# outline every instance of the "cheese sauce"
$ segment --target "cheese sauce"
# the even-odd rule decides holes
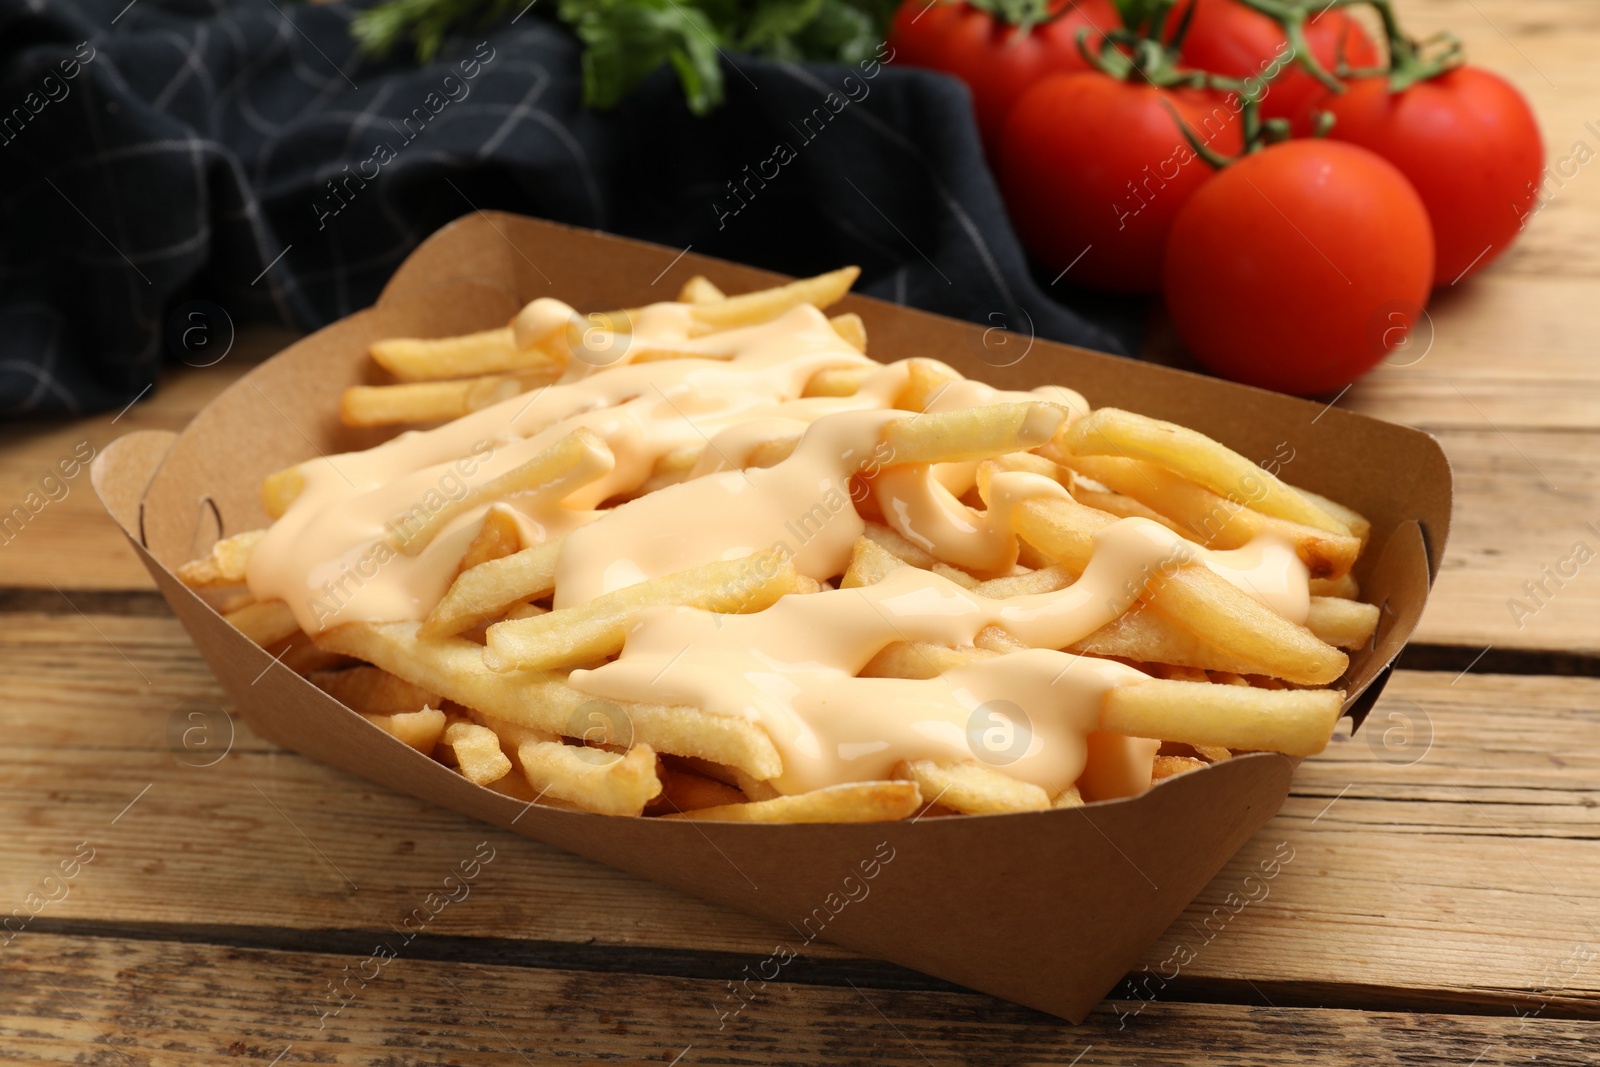
[[[855,506],[867,485],[889,526],[942,560],[985,577],[1015,573],[1019,548],[1010,513],[1027,500],[1069,494],[1055,479],[1019,470],[993,475],[982,510],[962,502],[976,480],[977,463],[896,464],[883,435],[911,373],[906,362],[882,365],[851,349],[816,308],[800,306],[765,324],[697,336],[688,305],[659,303],[635,315],[632,333],[585,338],[583,354],[607,353],[608,366],[575,357],[561,381],[430,430],[408,432],[368,451],[321,457],[302,464],[304,489],[257,545],[247,580],[256,598],[285,600],[308,634],[350,622],[421,620],[445,594],[491,500],[449,515],[477,487],[517,467],[582,428],[610,451],[564,499],[529,491],[505,497],[528,544],[566,535],[556,569],[555,610],[706,563],[777,549],[819,583],[843,573],[865,525]],[[618,659],[571,675],[571,685],[602,699],[690,705],[759,722],[783,756],[780,793],[884,777],[900,759],[988,759],[1055,795],[1081,778],[1088,749],[1147,783],[1154,742],[1131,739],[1089,741],[1106,688],[1147,677],[1122,664],[1059,652],[1126,612],[1154,574],[1200,564],[1297,623],[1309,610],[1307,571],[1288,543],[1266,537],[1229,552],[1207,551],[1148,519],[1123,519],[1099,531],[1085,574],[1066,590],[1001,600],[985,598],[931,572],[907,566],[871,587],[789,595],[759,613],[723,616],[688,608],[656,608],[640,614]],[[895,641],[967,646],[985,626],[1000,626],[1032,650],[984,658],[925,680],[855,677],[871,658]],[[1082,397],[1058,386],[1017,393],[962,379],[933,396],[929,412],[1046,399],[1076,417],[1089,411]],[[571,307],[541,298],[513,322],[519,344],[548,344],[576,318]],[[665,457],[700,452],[684,481],[632,499]],[[854,395],[803,398],[814,375],[840,369],[865,375]],[[395,551],[416,529],[443,513],[449,519],[415,555]],[[793,441],[788,457],[767,467],[748,466],[752,453],[771,443]]]

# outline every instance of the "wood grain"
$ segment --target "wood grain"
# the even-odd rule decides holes
[[[1418,1015],[1246,1005],[1108,1002],[1078,1028],[987,997],[958,993],[884,990],[856,983],[834,987],[771,982],[736,1016],[729,982],[418,961],[401,954],[380,968],[356,956],[226,949],[202,945],[22,936],[0,956],[0,977],[10,994],[0,1006],[0,1055],[15,1062],[156,1065],[214,1064],[238,1058],[257,1063],[496,1065],[545,1062],[689,1064],[778,1062],[839,1065],[1016,1064],[1271,1067],[1287,1062],[1326,1063],[1330,1058],[1425,1065],[1590,1064],[1599,1025],[1535,1017]],[[329,1000],[328,985],[349,975],[349,1001]]]
[[[0,936],[0,1062],[97,1064],[654,1062],[658,1063],[1277,1065],[1281,1063],[1592,1064],[1600,1038],[1600,679],[1399,671],[1362,733],[1303,763],[1284,809],[1214,880],[1103,1007],[1080,1028],[817,943],[735,1017],[728,987],[788,933],[368,785],[262,742],[230,717],[226,701],[80,476],[12,541],[0,536],[0,827],[0,918],[51,893],[21,934]],[[1581,538],[1600,552],[1600,488],[1595,466],[1600,390],[1591,319],[1600,290],[1600,169],[1588,164],[1558,181],[1514,249],[1481,275],[1434,295],[1425,355],[1394,358],[1340,397],[1340,405],[1435,432],[1457,476],[1457,528],[1418,641],[1432,643],[1434,662],[1555,663],[1592,675],[1600,664],[1600,563],[1555,583],[1546,578]],[[1474,61],[1507,76],[1534,102],[1553,165],[1583,145],[1600,148],[1600,7],[1580,0],[1401,0],[1400,12],[1416,34],[1453,27]],[[290,339],[284,332],[245,331],[226,361],[205,370],[179,367],[131,410],[77,422],[0,427],[0,512],[17,503],[82,440],[97,448],[131,428],[179,429],[210,397]],[[467,900],[446,910],[336,1017],[322,997],[481,840],[496,850]],[[46,879],[85,842],[95,851],[59,896]],[[1150,350],[1169,362],[1185,358],[1158,316]],[[1538,607],[1523,585],[1545,581]],[[1512,597],[1539,609],[1513,615]]]
[[[0,835],[0,901],[21,897],[81,840],[99,853],[65,899],[50,905],[40,919],[344,930],[379,930],[414,908],[419,884],[447,872],[476,841],[489,840],[500,852],[474,905],[446,915],[435,932],[525,942],[651,947],[763,955],[787,932],[373,787],[263,743],[238,724],[228,754],[214,765],[231,723],[224,698],[175,622],[159,618],[0,614],[0,658],[10,666],[10,700],[0,705],[0,824],[29,827],[25,835]],[[1248,981],[1315,990],[1316,1003],[1371,1006],[1403,994],[1424,1002],[1517,1006],[1541,996],[1567,1012],[1600,1017],[1600,966],[1586,966],[1552,991],[1552,977],[1577,946],[1600,944],[1600,680],[1399,672],[1358,738],[1342,738],[1298,769],[1292,797],[1144,958],[1157,973],[1187,947],[1197,958],[1180,968],[1185,987],[1225,993]],[[850,954],[820,945],[812,955],[833,960]],[[1262,864],[1281,859],[1276,877],[1262,879]],[[1241,908],[1228,894],[1260,898]]]

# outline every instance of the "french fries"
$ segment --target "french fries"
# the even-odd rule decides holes
[[[927,760],[901,762],[895,770],[896,777],[914,782],[927,800],[965,814],[999,814],[1004,812],[1043,810],[1051,806],[1050,796],[1041,787],[1009,776],[996,769],[974,761],[943,765]]]
[[[294,524],[294,539],[254,530],[221,540],[177,575],[227,608],[226,620],[368,722],[478,784],[519,800],[603,814],[738,822],[861,822],[1064,809],[1107,798],[1108,782],[1158,783],[1252,750],[1308,757],[1326,746],[1343,705],[1347,652],[1372,647],[1381,619],[1352,576],[1372,529],[1353,509],[1298,488],[1202,433],[1117,409],[1088,410],[1075,393],[994,391],[929,358],[868,365],[866,324],[853,312],[824,317],[858,274],[850,267],[758,292],[729,295],[701,275],[684,282],[675,306],[581,314],[547,297],[529,304],[508,325],[456,338],[395,338],[372,343],[372,358],[395,382],[351,387],[340,398],[343,421],[365,427],[447,421],[362,453],[348,492],[307,464],[276,471],[261,486],[262,509]],[[462,450],[461,424],[498,449],[537,439],[479,474],[477,461],[394,520],[398,475],[442,471]],[[1094,665],[1035,707],[1017,707],[1034,678],[1065,680],[1081,661]],[[580,349],[598,330],[617,361],[600,366]],[[792,364],[775,357],[788,331],[805,331]],[[386,462],[402,464],[394,481],[373,489]],[[1117,774],[1107,753],[1139,753]],[[1085,743],[1050,749],[1065,728]]]
[[[340,414],[345,426],[368,427],[454,419],[495,404],[559,377],[562,365],[549,361],[540,367],[511,374],[486,375],[458,380],[408,382],[392,385],[349,387],[341,397]]]
[[[216,542],[207,557],[186,563],[179,567],[177,574],[181,581],[193,588],[223,588],[244,583],[251,554],[264,535],[265,530],[251,530]]]
[[[520,350],[514,342],[512,329],[508,326],[462,337],[431,340],[415,339],[398,339],[376,342],[369,348],[374,361],[402,382],[426,382],[526,370],[547,371],[553,362],[548,354],[538,349]]]
[[[662,816],[669,819],[690,817],[706,821],[812,823],[897,821],[915,814],[923,801],[917,783],[906,781],[870,781],[836,785],[808,792],[776,797],[771,799],[699,809],[690,813],[676,813]]]
[[[1291,756],[1311,756],[1324,749],[1341,712],[1342,694],[1335,690],[1283,689],[1275,690],[1187,681],[1152,680],[1110,688],[1105,698],[1100,723],[1101,729],[1134,737],[1160,737],[1193,745],[1220,746],[1233,750],[1275,750]]]
[[[1084,455],[1118,455],[1133,459],[1145,459],[1179,474],[1225,498],[1249,500],[1258,512],[1342,535],[1353,533],[1351,521],[1337,517],[1311,496],[1282,482],[1273,474],[1230,449],[1190,429],[1116,409],[1102,408],[1072,424],[1067,439],[1071,452]]]
[[[512,605],[522,601],[531,601],[549,595],[554,589],[556,567],[563,539],[555,538],[507,555],[466,565],[473,556],[471,547],[463,558],[463,567],[445,595],[424,620],[420,635],[426,638],[448,637],[499,617]]]
[[[532,618],[499,623],[489,628],[484,662],[493,670],[502,671],[569,667],[612,655],[621,649],[629,620],[640,611],[654,606],[689,606],[717,612],[759,611],[796,589],[797,574],[792,563],[767,552],[735,561],[720,562],[624,588],[577,607],[565,608]]]

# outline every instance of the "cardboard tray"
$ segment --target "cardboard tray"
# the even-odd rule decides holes
[[[668,299],[696,272],[733,292],[774,284],[780,276],[693,254],[507,214],[477,213],[443,228],[406,259],[373,307],[321,330],[258,367],[209,404],[182,433],[130,433],[105,449],[92,468],[95,488],[250,727],[272,741],[376,783],[693,894],[776,921],[789,952],[816,937],[1079,1022],[1286,798],[1294,762],[1277,754],[1251,754],[1169,780],[1137,798],[1045,812],[863,825],[701,824],[594,815],[526,805],[481,787],[392,738],[272,659],[173,577],[173,567],[208,550],[215,538],[268,524],[257,495],[264,475],[312,456],[370,446],[390,433],[344,429],[336,412],[343,387],[380,378],[365,354],[370,341],[391,336],[446,336],[502,325],[529,299],[551,294],[587,311]],[[1094,406],[1116,405],[1198,428],[1258,461],[1279,456],[1286,479],[1359,509],[1373,521],[1372,543],[1357,571],[1365,597],[1384,607],[1374,647],[1351,656],[1348,709],[1359,725],[1421,613],[1450,524],[1451,472],[1438,444],[1424,433],[1296,399],[956,321],[853,295],[840,307],[863,316],[875,357],[931,356],[1000,386],[1023,388],[1054,381],[1079,389]]]

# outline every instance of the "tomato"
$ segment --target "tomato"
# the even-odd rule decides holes
[[[1110,0],[1058,0],[1050,5],[1050,16],[1025,34],[982,9],[965,3],[936,0],[906,0],[893,16],[888,41],[895,50],[894,62],[932,68],[958,77],[969,86],[979,127],[987,146],[993,147],[1013,102],[1038,80],[1052,73],[1090,70],[1076,42],[1081,28],[1104,32],[1121,24]]]
[[[1282,27],[1274,20],[1233,0],[1187,0],[1176,5],[1166,23],[1175,30],[1191,3],[1195,11],[1180,49],[1180,64],[1238,79],[1266,76],[1278,61],[1283,70],[1271,83],[1261,105],[1262,118],[1289,118],[1299,135],[1310,133],[1309,103],[1328,90],[1293,60]],[[1332,8],[1307,23],[1305,34],[1311,53],[1328,71],[1333,72],[1341,55],[1352,68],[1377,66],[1381,55],[1369,35],[1345,12]]]
[[[1072,282],[1108,292],[1153,293],[1160,287],[1162,257],[1173,218],[1194,191],[1213,176],[1213,167],[1197,156],[1175,121],[1169,105],[1213,148],[1228,156],[1240,151],[1238,115],[1211,94],[1194,90],[1168,90],[1120,81],[1098,72],[1049,76],[1026,92],[1015,104],[1000,139],[995,166],[1017,235],[1034,257],[1052,273],[1072,269]]]
[[[1224,169],[1192,195],[1172,225],[1165,261],[1164,293],[1176,329],[1196,356],[1212,372],[1249,384],[1307,396],[1336,391],[1369,369],[1407,335],[1429,293],[1434,271],[1433,235],[1423,201],[1404,176],[1381,157],[1359,146],[1317,139],[1286,141],[1247,156]]]
[[[1429,212],[1436,243],[1435,285],[1448,285],[1492,262],[1514,239],[1533,206],[1543,176],[1544,149],[1535,119],[1523,96],[1505,80],[1480,68],[1460,67],[1391,95],[1382,76],[1355,80],[1340,94],[1325,93],[1315,104],[1336,117],[1330,137],[1367,147],[1395,165],[1415,186]]]

